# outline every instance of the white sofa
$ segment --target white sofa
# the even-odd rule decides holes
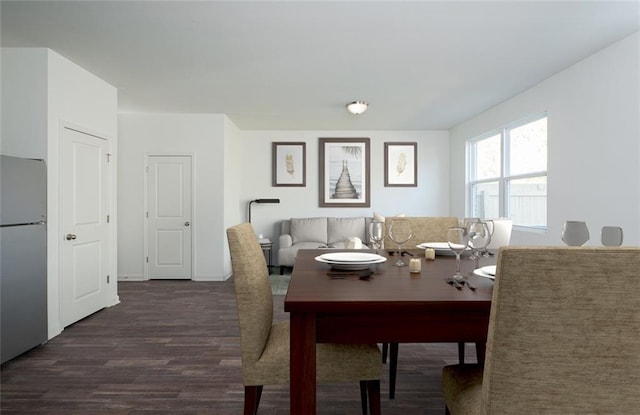
[[[278,261],[281,275],[284,271],[284,267],[292,267],[298,250],[323,248],[332,249],[345,249],[349,240],[355,237],[359,238],[363,244],[363,248],[367,248],[369,237],[369,224],[373,218],[370,217],[314,217],[310,218],[293,218],[281,221],[281,230],[279,238]]]

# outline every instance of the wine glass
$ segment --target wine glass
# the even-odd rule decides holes
[[[488,228],[485,222],[479,221],[469,223],[467,228],[469,240],[468,244],[473,251],[469,259],[476,260],[480,258],[480,253],[488,244],[490,240],[490,236]]]
[[[402,255],[402,244],[406,243],[412,236],[412,232],[411,227],[409,222],[405,220],[397,219],[392,221],[389,227],[388,234],[390,239],[397,244],[398,248],[398,254],[397,261],[392,265],[400,267],[408,265],[402,260],[401,253]]]
[[[459,218],[458,221],[458,227],[462,227],[468,229],[469,225],[474,222],[480,221],[480,218],[478,217],[466,217],[464,218]]]
[[[464,280],[464,276],[460,273],[460,256],[462,252],[466,249],[468,244],[469,238],[466,228],[460,227],[454,227],[448,229],[447,234],[447,239],[450,249],[455,252],[456,258],[456,273],[452,277],[453,280],[458,282]]]
[[[489,240],[483,250],[482,256],[484,257],[488,257],[491,255],[489,251],[488,247],[491,242],[494,232],[495,228],[493,220],[484,220],[482,221],[486,224],[489,231]]]
[[[371,241],[373,241],[373,248],[377,250],[381,249],[382,241],[384,237],[384,223],[375,221],[370,223],[369,228],[369,232]]]

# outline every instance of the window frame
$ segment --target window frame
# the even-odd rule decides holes
[[[498,189],[498,217],[510,217],[510,183],[517,180],[542,177],[546,178],[546,182],[548,186],[548,113],[544,111],[520,119],[489,131],[466,141],[466,199],[465,208],[467,216],[473,216],[476,205],[476,200],[473,189],[478,185],[490,183],[497,183]],[[547,169],[524,173],[508,175],[510,161],[509,157],[510,143],[510,131],[523,126],[540,120],[547,118]],[[480,179],[471,178],[475,175],[477,166],[476,143],[488,139],[499,135],[500,141],[499,175]],[[533,226],[514,223],[512,227],[524,230],[545,231],[548,227],[548,216],[543,226]],[[548,213],[548,188],[545,193]]]

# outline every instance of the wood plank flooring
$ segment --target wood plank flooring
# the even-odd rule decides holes
[[[119,283],[120,304],[92,315],[65,329],[61,335],[21,356],[6,363],[0,369],[1,390],[0,411],[3,415],[18,414],[40,414],[91,415],[95,414],[132,415],[142,414],[229,415],[242,413],[243,394],[238,327],[232,282],[152,281]],[[443,365],[457,362],[456,344],[402,344],[400,350],[396,399],[388,400],[388,367],[384,368],[385,377],[382,381],[382,411],[386,415],[444,414],[444,404],[441,398],[440,372]],[[320,385],[318,390],[319,414],[332,415],[359,414],[359,386],[355,384]],[[265,386],[258,414],[282,415],[289,414],[288,386]],[[283,296],[274,296],[275,318],[279,320],[289,318],[283,311]],[[474,354],[470,344],[467,348],[467,357]]]

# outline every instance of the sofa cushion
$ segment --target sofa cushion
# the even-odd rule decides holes
[[[342,218],[329,217],[327,225],[328,229],[328,243],[330,247],[338,243],[346,243],[346,241],[353,237],[357,237],[362,240],[366,240],[366,225],[364,217]]]
[[[321,244],[327,244],[327,217],[319,217],[315,218],[291,218],[290,225],[291,236],[294,244],[301,242],[317,242]]]

